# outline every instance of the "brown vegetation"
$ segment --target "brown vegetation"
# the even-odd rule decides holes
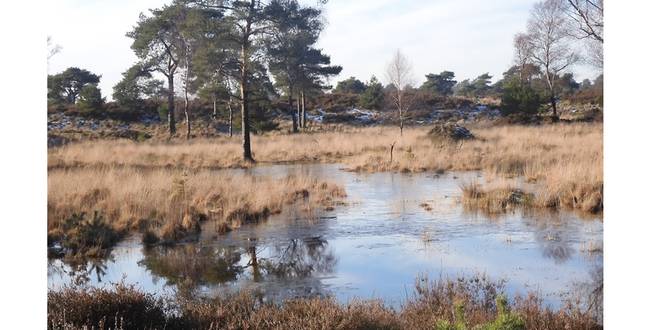
[[[602,328],[590,312],[579,307],[579,302],[569,301],[559,310],[544,308],[541,299],[535,296],[517,297],[510,308],[502,295],[502,283],[494,283],[483,276],[464,279],[436,281],[421,279],[417,282],[415,294],[397,311],[378,300],[354,300],[347,304],[341,304],[332,298],[298,298],[278,304],[264,302],[250,292],[244,291],[236,295],[207,299],[181,295],[174,298],[158,298],[121,283],[113,289],[95,289],[70,287],[48,293],[48,327],[54,329],[90,327],[108,328],[173,329],[379,329],[522,329],[597,329]]]
[[[146,241],[176,241],[198,231],[203,220],[214,220],[220,232],[230,230],[246,222],[253,222],[282,211],[284,207],[302,201],[310,209],[330,207],[335,200],[346,196],[343,188],[306,176],[288,177],[280,179],[258,178],[242,173],[229,174],[208,170],[186,171],[170,169],[138,169],[117,167],[50,170],[48,178],[48,219],[49,241],[69,240],[76,236],[85,221],[70,222],[72,215],[84,212],[100,212],[104,226],[96,225],[105,230],[110,227],[116,234],[132,230],[144,232]]]
[[[513,188],[509,186],[498,188],[493,188],[489,190],[485,190],[479,185],[475,183],[472,183],[461,186],[463,192],[462,203],[465,208],[470,209],[482,210],[488,214],[495,214],[503,212],[519,206],[533,206],[533,195],[522,191],[522,190]]]
[[[382,171],[412,172],[458,170],[483,170],[489,175],[508,177],[523,176],[527,181],[538,183],[538,190],[533,192],[538,205],[549,207],[576,208],[592,212],[602,211],[603,163],[602,124],[595,123],[531,126],[469,127],[476,138],[455,143],[441,143],[428,137],[429,128],[412,128],[405,131],[402,138],[395,127],[347,128],[330,132],[291,135],[277,134],[253,136],[254,158],[260,162],[344,162],[348,170],[369,172]],[[49,168],[125,166],[144,168],[164,167],[169,168],[224,168],[252,166],[242,161],[242,151],[239,139],[220,138],[212,140],[202,139],[184,143],[138,143],[127,141],[101,141],[75,144],[49,150]]]

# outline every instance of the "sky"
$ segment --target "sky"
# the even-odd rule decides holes
[[[343,72],[329,83],[353,76],[365,82],[374,74],[382,83],[385,79],[385,68],[398,48],[412,62],[416,85],[423,83],[425,74],[447,70],[455,72],[457,80],[472,79],[487,71],[497,80],[513,63],[513,35],[524,30],[529,12],[535,1],[527,0],[329,0],[323,9],[326,27],[319,40],[317,46],[330,56],[333,63],[343,66]],[[121,78],[121,74],[138,60],[130,48],[131,39],[124,35],[136,24],[140,12],[148,13],[148,9],[164,6],[169,0],[65,0],[49,2],[47,33],[62,50],[48,62],[48,74],[58,73],[73,65],[102,75],[100,86],[103,96],[111,100],[112,88]],[[577,81],[598,75],[590,67],[582,66],[572,68]],[[315,5],[318,0],[300,0],[306,4]]]

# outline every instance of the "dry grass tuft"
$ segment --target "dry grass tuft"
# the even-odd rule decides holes
[[[468,209],[484,211],[488,214],[496,214],[501,213],[519,206],[532,206],[534,202],[534,198],[532,194],[526,193],[519,189],[508,186],[493,188],[486,190],[481,185],[474,183],[470,183],[460,186],[463,193],[462,200],[463,206]]]
[[[66,221],[71,215],[84,211],[97,211],[103,215],[104,223],[118,233],[133,230],[145,233],[145,242],[152,243],[158,240],[169,242],[184,239],[200,230],[200,223],[207,220],[215,221],[220,231],[230,230],[250,222],[255,222],[282,211],[286,207],[301,202],[308,208],[319,209],[331,206],[346,195],[344,189],[332,183],[323,182],[308,176],[287,177],[282,179],[258,178],[248,175],[220,173],[216,171],[204,170],[189,172],[171,169],[110,168],[51,169],[48,178],[48,228],[53,238],[66,229]]]

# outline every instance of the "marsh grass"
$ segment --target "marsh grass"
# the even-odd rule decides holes
[[[449,145],[436,143],[428,135],[429,127],[408,128],[401,137],[396,127],[347,128],[315,133],[258,135],[253,137],[254,159],[263,163],[296,162],[342,162],[348,170],[363,172],[422,172],[429,171],[440,173],[450,170],[483,170],[486,174],[504,177],[523,177],[526,181],[538,183],[540,189],[533,193],[538,206],[553,208],[572,208],[594,213],[602,212],[603,206],[603,146],[602,123],[580,123],[536,126],[494,126],[469,128],[477,138]],[[248,167],[253,165],[243,162],[240,140],[221,137],[214,139],[199,139],[186,142],[163,142],[97,141],[74,144],[48,150],[48,169],[127,167],[131,168],[202,169]]]
[[[569,189],[559,189],[553,186],[543,186],[533,193],[527,192],[522,189],[515,187],[510,183],[503,185],[499,183],[494,183],[483,185],[472,182],[461,185],[462,195],[461,202],[465,209],[484,212],[488,215],[494,215],[512,210],[518,207],[526,208],[557,209],[561,208],[578,210],[579,213],[596,214],[602,211],[603,207],[602,194],[602,186],[592,186],[588,184],[571,184]]]
[[[531,193],[526,193],[519,189],[508,186],[504,186],[485,189],[479,184],[473,182],[461,185],[462,195],[462,205],[467,209],[483,211],[490,215],[505,212],[521,206],[525,206],[530,207],[534,205],[534,197]]]
[[[380,300],[364,300],[356,299],[343,305],[333,298],[296,298],[279,303],[265,302],[252,292],[244,291],[231,295],[212,298],[202,298],[189,295],[180,295],[169,298],[158,298],[121,282],[113,288],[95,289],[72,286],[48,293],[48,327],[54,329],[93,328],[160,329],[164,328],[189,329],[519,329],[602,329],[595,317],[578,306],[578,302],[567,301],[562,309],[554,310],[544,307],[542,301],[538,296],[516,297],[510,307],[502,291],[502,282],[494,282],[483,276],[432,281],[424,278],[418,279],[415,293],[397,310],[387,306]]]
[[[192,237],[200,231],[200,224],[205,221],[213,221],[218,231],[223,232],[239,227],[244,224],[262,220],[273,214],[280,213],[286,207],[302,207],[310,209],[321,209],[330,207],[345,196],[345,191],[339,186],[307,176],[286,177],[279,179],[259,177],[238,173],[231,174],[207,170],[186,171],[171,169],[139,169],[110,167],[101,169],[96,168],[62,169],[49,171],[48,182],[48,226],[50,241],[73,238],[76,233],[86,233],[85,221],[68,221],[75,215],[84,212],[95,212],[99,217],[95,223],[97,228],[117,235],[130,231],[144,232],[143,240],[147,243],[169,243]],[[86,244],[70,245],[73,250],[88,247],[87,241],[83,239]]]

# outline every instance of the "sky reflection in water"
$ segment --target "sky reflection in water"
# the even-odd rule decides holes
[[[248,288],[261,292],[265,299],[278,301],[287,297],[333,295],[343,302],[355,297],[384,299],[386,303],[397,306],[412,293],[415,279],[418,275],[457,277],[484,273],[493,279],[506,279],[506,291],[510,294],[541,290],[548,305],[559,306],[562,297],[577,285],[602,280],[602,221],[598,219],[582,219],[575,214],[566,212],[546,213],[517,211],[495,218],[464,211],[458,202],[461,183],[484,180],[477,172],[434,174],[401,174],[391,173],[359,174],[341,171],[339,165],[276,165],[246,170],[251,175],[285,176],[305,173],[343,184],[348,194],[348,205],[314,216],[284,212],[259,225],[246,226],[220,237],[210,229],[203,232],[198,242],[183,244],[170,248],[158,247],[148,249],[141,247],[138,237],[130,237],[115,248],[109,259],[76,266],[49,259],[48,274],[49,287],[58,288],[76,279],[99,287],[120,281],[135,283],[144,290],[166,295],[182,288],[196,288],[203,294],[213,295]],[[419,205],[424,202],[432,206],[429,212]]]

